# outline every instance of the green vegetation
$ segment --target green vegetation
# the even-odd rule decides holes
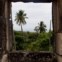
[[[16,47],[17,50],[21,50],[32,51],[49,51],[50,50],[51,52],[52,48],[52,44],[50,39],[52,37],[52,33],[48,32],[37,33],[35,32],[23,32],[23,37],[21,34],[22,34],[20,31],[16,31],[13,33],[15,33]],[[51,44],[49,44],[50,42]]]
[[[23,32],[22,25],[22,24],[26,24],[25,18],[26,20],[27,16],[26,18],[26,12],[25,14],[23,10],[20,10],[16,15],[15,20],[17,24],[21,26],[21,31],[14,31],[15,35],[16,47],[17,50],[21,50],[30,51],[51,51],[52,50],[52,46],[53,44],[51,40],[52,40],[52,34],[51,30],[50,32],[46,32],[46,25],[41,21],[39,25],[34,28],[36,29],[33,29],[37,32]],[[23,35],[22,36],[22,34],[23,34]]]

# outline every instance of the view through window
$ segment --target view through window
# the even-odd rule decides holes
[[[53,50],[52,45],[53,45],[52,38],[53,29],[52,26],[52,3],[34,3],[32,2],[28,3],[18,2],[16,3],[12,3],[12,14],[13,26],[15,38],[16,48],[17,50],[32,51],[52,51]]]

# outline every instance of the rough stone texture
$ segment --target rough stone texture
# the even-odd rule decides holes
[[[10,5],[11,3],[7,0],[0,0],[0,62],[7,62],[9,60],[7,58],[8,54],[8,50],[9,52],[12,48],[13,36],[13,31],[12,33],[13,29],[12,26],[13,28],[12,23],[12,19],[10,22],[9,18],[10,20],[10,13],[11,9],[10,11],[11,7]],[[8,46],[10,47],[7,47]]]
[[[57,33],[56,38],[56,42],[57,40],[56,44],[56,48],[57,58],[58,62],[62,62],[62,33]]]
[[[14,42],[13,31],[13,27],[12,20],[9,20],[8,23],[8,29],[9,41],[10,51],[12,51],[14,47],[12,46],[14,46]]]
[[[62,0],[53,0],[53,5],[52,3],[53,7],[53,21],[54,33],[55,36],[54,37],[55,41],[54,39],[55,43],[55,51],[57,54],[56,53],[57,59],[58,62],[62,62]]]
[[[0,17],[0,48],[3,50],[7,49],[5,48],[6,44],[5,46],[6,42],[6,27],[5,29],[6,25],[6,22],[3,20],[6,18]]]
[[[23,52],[25,53],[21,52],[11,52],[13,53],[9,53],[8,60],[9,58],[9,62],[52,62],[53,60],[53,56],[51,55],[54,55],[50,52]]]
[[[52,5],[52,15],[53,21],[52,19],[53,23],[53,29],[56,35],[56,33],[58,33],[62,32],[62,0],[53,0]]]

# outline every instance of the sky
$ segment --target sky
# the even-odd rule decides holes
[[[28,19],[26,19],[26,23],[27,22],[24,26],[23,24],[23,30],[26,31],[34,32],[34,29],[37,25],[38,27],[38,25],[41,21],[45,22],[43,23],[46,24],[47,28],[46,26],[47,30],[47,32],[50,28],[50,21],[52,21],[52,3],[32,3],[34,2],[26,3],[20,2],[14,3],[13,1],[12,6],[12,15],[13,25],[13,29],[19,31],[21,30],[21,27],[17,24],[16,23],[15,19],[16,13],[20,10],[24,10],[24,11],[27,15]]]

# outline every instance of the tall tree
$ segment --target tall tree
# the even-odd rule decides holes
[[[16,15],[15,20],[17,24],[21,26],[21,31],[23,32],[22,24],[26,24],[26,20],[24,19],[28,18],[26,16],[26,12],[25,14],[23,10],[20,10]]]
[[[41,34],[41,32],[45,32],[46,30],[46,26],[41,20],[39,28],[40,32]]]

